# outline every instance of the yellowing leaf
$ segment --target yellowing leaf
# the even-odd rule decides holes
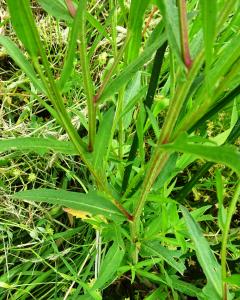
[[[81,218],[83,220],[87,220],[91,219],[97,221],[102,221],[106,223],[107,223],[107,219],[102,215],[91,216],[93,215],[88,212],[79,210],[77,210],[69,208],[64,208],[63,210],[68,213],[68,214],[77,218]]]
[[[92,216],[89,212],[78,210],[73,209],[69,208],[64,208],[63,210],[68,213],[75,217],[80,218],[84,220],[84,219],[88,219],[92,217]]]

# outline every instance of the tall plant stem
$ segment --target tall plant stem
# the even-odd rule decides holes
[[[227,212],[227,216],[225,224],[223,230],[222,244],[221,251],[221,256],[222,276],[222,286],[223,296],[223,300],[227,300],[227,286],[224,280],[226,277],[226,266],[227,248],[227,244],[228,236],[230,228],[232,218],[234,213],[236,209],[236,206],[240,196],[240,181],[239,181],[229,207]]]
[[[103,189],[105,188],[100,177],[95,171],[93,167],[86,157],[85,154],[86,148],[85,150],[85,145],[79,136],[76,130],[73,126],[64,105],[62,97],[58,89],[54,80],[50,69],[49,68],[47,60],[43,52],[42,54],[42,58],[45,69],[47,73],[47,78],[43,73],[39,64],[35,60],[34,65],[45,87],[47,94],[53,105],[56,111],[62,126],[66,131],[68,135],[78,152],[81,158],[86,165],[100,187]]]
[[[86,10],[87,0],[81,0],[79,3],[79,8],[76,14],[80,14],[80,23],[79,38],[80,42],[79,47],[80,59],[82,71],[83,84],[86,95],[87,100],[88,114],[88,125],[89,141],[88,148],[90,152],[93,151],[93,147],[94,143],[96,128],[96,108],[94,104],[94,91],[93,84],[90,72],[87,52],[86,37]]]
[[[150,161],[150,165],[148,169],[144,179],[142,191],[140,196],[140,200],[137,204],[133,214],[134,218],[134,220],[132,224],[131,225],[131,234],[133,242],[137,242],[139,234],[139,228],[140,217],[142,213],[147,196],[156,178],[165,165],[168,159],[169,155],[170,154],[164,153],[163,153],[159,150],[157,150]]]
[[[77,150],[81,158],[88,168],[90,172],[96,181],[98,188],[108,194],[108,190],[104,182],[87,158],[83,143],[76,130],[73,126],[66,110],[62,97],[58,88],[55,82],[51,71],[49,65],[47,58],[44,51],[40,45],[40,52],[42,60],[46,72],[47,78],[41,68],[41,67],[36,59],[33,60],[34,66],[40,77],[43,83],[47,93],[47,95],[51,101],[57,113],[62,126],[66,131],[73,144]],[[132,221],[132,217],[124,207],[110,195],[109,195],[113,203],[126,217],[130,221]]]
[[[132,241],[136,244],[139,237],[140,231],[140,218],[149,192],[155,180],[159,173],[163,168],[166,163],[168,158],[165,154],[161,153],[160,146],[169,142],[173,139],[173,132],[177,122],[180,113],[187,96],[190,88],[200,69],[202,65],[204,58],[204,53],[202,50],[197,56],[194,61],[187,75],[187,80],[183,83],[179,85],[172,100],[171,100],[167,114],[161,132],[153,157],[150,161],[147,172],[142,185],[142,191],[139,198],[138,202],[134,211],[134,219],[131,225],[131,233]],[[227,3],[221,13],[217,28],[220,29],[227,17],[225,10],[230,11],[231,8]],[[133,255],[136,262],[137,258],[137,255]],[[135,252],[139,251],[138,250],[136,245]],[[174,138],[178,137],[175,134]]]
[[[201,53],[195,60],[193,65],[188,74],[187,79],[184,83],[180,85],[176,91],[175,96],[172,100],[169,107],[167,115],[164,122],[160,137],[157,143],[157,147],[149,163],[148,169],[142,185],[142,191],[140,195],[139,200],[134,211],[134,220],[131,226],[131,235],[133,243],[136,243],[139,237],[140,231],[140,218],[149,192],[158,175],[164,167],[167,162],[169,155],[161,152],[160,148],[161,144],[169,143],[172,133],[185,100],[189,90],[195,77],[199,71],[202,64],[203,58],[203,53]],[[133,256],[137,261],[137,256],[135,252]],[[137,247],[135,247],[135,251],[137,251]]]
[[[153,64],[152,72],[148,88],[148,91],[146,97],[144,101],[144,106],[149,108],[150,110],[153,103],[154,97],[158,84],[159,76],[161,72],[164,55],[167,46],[167,42],[165,42],[156,52]],[[128,158],[128,164],[125,169],[124,172],[122,184],[122,188],[121,189],[123,194],[125,193],[128,186],[128,184],[132,168],[132,162],[134,159],[136,155],[138,147],[138,137],[136,132],[135,132],[130,150]],[[145,124],[147,119],[145,119],[144,122]]]
[[[182,54],[185,66],[189,69],[191,68],[192,62],[190,54],[189,44],[188,35],[187,16],[186,0],[178,0],[179,15],[180,27],[181,44]]]
[[[177,121],[179,115],[183,105],[185,101],[190,88],[197,74],[198,73],[203,62],[203,58],[204,58],[203,52],[200,52],[198,56],[196,57],[191,69],[190,70],[187,76],[187,80],[178,87],[175,93],[174,97],[170,103],[169,107],[161,133],[157,145],[159,146],[162,144],[164,144],[169,142]]]

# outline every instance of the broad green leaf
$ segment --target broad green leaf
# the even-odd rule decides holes
[[[145,49],[140,56],[131,63],[114,79],[109,83],[99,99],[101,102],[105,99],[112,96],[117,92],[118,92],[120,88],[130,80],[133,76],[143,65],[149,61],[156,50],[164,43],[166,39],[165,35],[162,35],[160,38],[155,40],[151,45],[146,48]]]
[[[150,0],[142,0],[140,5],[138,0],[131,0],[129,19],[128,29],[130,33],[131,37],[130,41],[128,45],[128,62],[131,62],[138,56],[141,45],[142,39],[142,29],[145,10],[150,2]]]
[[[175,251],[169,250],[166,248],[160,245],[160,243],[156,241],[149,241],[143,243],[141,249],[141,253],[139,253],[143,256],[147,256],[160,257],[176,270],[181,274],[183,274],[185,267],[183,260],[179,260],[179,256],[180,257],[182,253],[179,251]]]
[[[121,247],[120,248],[119,244],[115,241],[109,249],[102,263],[100,271],[99,276],[93,287],[93,288],[97,289],[105,287],[108,284],[113,280],[125,254],[125,250]]]
[[[201,12],[202,20],[203,33],[205,49],[205,54],[207,66],[211,66],[210,65],[212,61],[214,46],[215,33],[216,29],[217,17],[217,0],[210,0],[212,1],[206,0],[201,0],[200,3]]]
[[[217,297],[213,299],[219,300],[222,299],[221,271],[221,268],[217,261],[217,260],[212,251],[207,241],[202,234],[200,226],[197,224],[187,209],[181,206],[181,210],[183,214],[190,237],[193,241],[197,257],[200,264],[203,270],[208,282],[208,288],[211,288],[213,292]]]
[[[236,147],[227,145],[221,146],[209,145],[209,143],[205,144],[199,143],[193,143],[191,139],[186,137],[188,135],[183,134],[175,141],[169,144],[161,145],[161,149],[169,151],[177,151],[192,154],[196,156],[206,160],[224,164],[230,167],[240,176],[240,153]]]
[[[240,274],[233,274],[230,276],[223,280],[226,282],[232,285],[236,285],[236,286],[240,287]]]
[[[61,141],[53,139],[47,138],[43,138],[27,137],[25,138],[17,138],[4,140],[0,140],[0,152],[2,152],[12,150],[18,150],[22,151],[29,152],[33,151],[39,153],[45,153],[51,150],[52,151],[70,155],[77,155],[78,153],[74,146],[73,145],[70,141]]]
[[[7,37],[0,35],[0,44],[5,48],[7,52],[16,63],[25,73],[29,78],[37,90],[46,94],[45,90],[42,84],[37,77],[35,72],[32,66],[26,58],[19,49],[14,42],[13,42]]]
[[[8,7],[11,17],[11,21],[15,30],[17,35],[24,45],[26,49],[30,54],[33,58],[37,58],[39,54],[39,42],[40,44],[39,36],[37,30],[30,7],[30,0],[23,0],[19,1],[13,0],[7,0]]]
[[[37,0],[37,1],[44,10],[49,14],[60,20],[64,20],[70,23],[74,20],[73,19],[68,10],[64,0],[56,0],[52,1],[46,0]]]
[[[88,212],[92,215],[102,215],[109,219],[119,221],[124,220],[124,216],[122,214],[110,200],[106,198],[101,194],[95,191],[90,192],[86,194],[83,193],[71,192],[59,189],[60,190],[44,189],[33,189],[19,192],[14,194],[13,197],[20,199],[39,202],[46,202],[46,203],[59,205],[77,210]]]
[[[114,114],[114,110],[115,109],[111,108],[104,115],[99,127],[95,140],[94,150],[93,155],[93,164],[95,168],[102,171],[104,158],[105,158],[108,149],[110,145],[111,130],[113,121]]]

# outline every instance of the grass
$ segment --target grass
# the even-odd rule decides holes
[[[0,72],[1,76],[0,139],[1,254],[0,299],[217,299],[240,299],[238,212],[240,164],[239,141],[239,2],[233,1],[201,1],[154,1],[143,0],[140,7],[138,1],[74,1],[76,7],[66,8],[73,1],[33,1],[30,6],[28,1],[1,0]]]

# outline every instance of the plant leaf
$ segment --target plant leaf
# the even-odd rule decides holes
[[[45,202],[51,204],[55,204],[63,206],[77,210],[88,212],[93,215],[102,215],[109,219],[119,221],[124,220],[124,216],[122,214],[110,200],[106,198],[101,194],[95,191],[90,192],[86,194],[82,193],[71,192],[59,189],[60,190],[46,189],[33,189],[20,192],[14,194],[13,197],[20,199],[39,202]]]
[[[164,34],[158,39],[157,39],[149,46],[142,52],[142,54],[131,63],[113,80],[108,84],[98,101],[102,102],[105,98],[106,99],[111,96],[115,94],[114,93],[118,92],[121,87],[128,82],[130,78],[132,78],[135,73],[147,62],[149,61],[156,50],[165,42],[166,38]]]
[[[202,234],[200,226],[197,224],[191,215],[185,207],[181,206],[181,210],[183,214],[189,234],[194,244],[197,257],[207,279],[208,283],[207,287],[212,289],[212,290],[217,297],[213,299],[222,299],[221,273],[221,268],[217,261],[217,260],[212,251],[207,241]]]
[[[204,159],[218,163],[221,163],[226,165],[233,169],[240,177],[240,153],[236,147],[227,145],[221,146],[210,145],[208,144],[192,143],[190,138],[188,138],[186,134],[183,134],[173,142],[168,144],[161,145],[162,150],[173,151],[177,151],[192,154]],[[205,141],[209,142],[208,140]]]
[[[150,2],[150,0],[143,0],[141,1],[141,5],[139,5],[139,0],[132,0],[131,3],[130,8],[129,21],[128,30],[130,31],[131,37],[128,47],[128,62],[132,61],[138,56],[141,45],[142,39],[142,31],[143,19],[145,11],[147,7]]]
[[[141,255],[145,256],[149,256],[160,257],[181,274],[183,274],[185,267],[183,261],[179,260],[181,253],[182,252],[169,250],[168,249],[160,245],[161,244],[157,241],[149,241],[145,243],[143,243],[141,249],[142,251]],[[174,258],[176,257],[177,259]]]
[[[102,288],[104,287],[114,279],[114,275],[116,275],[116,273],[121,263],[125,253],[125,249],[119,246],[119,243],[115,242],[114,242],[112,246],[109,249],[102,263],[100,271],[99,276],[93,287],[93,288],[97,289]]]
[[[240,287],[240,274],[232,274],[231,276],[224,279],[224,281],[232,285],[236,285],[236,286]]]
[[[45,90],[42,84],[37,77],[35,72],[32,66],[26,58],[19,49],[16,44],[7,37],[0,35],[0,44],[6,49],[8,53],[11,57],[16,63],[25,73],[29,78],[32,83],[37,90],[46,94]]]
[[[36,25],[33,18],[32,12],[30,8],[30,1],[28,0],[17,1],[13,0],[7,0],[8,7],[11,17],[11,21],[17,35],[24,45],[26,49],[30,54],[33,58],[37,58],[39,54],[39,45],[40,39],[39,41]]]
[[[70,155],[78,155],[78,152],[70,141],[61,141],[48,138],[43,138],[27,137],[25,138],[17,138],[4,140],[0,140],[0,152],[2,152],[10,150],[18,150],[28,152],[33,151],[38,153],[43,154],[51,150],[57,152]]]
[[[94,150],[93,155],[93,164],[95,168],[102,171],[103,163],[105,156],[106,156],[109,145],[111,134],[111,130],[113,121],[114,113],[114,108],[110,108],[105,115],[104,115],[99,127],[95,140]]]
[[[45,0],[37,0],[37,1],[42,8],[50,15],[55,17],[55,18],[60,20],[64,20],[70,23],[74,20],[73,19],[68,10],[64,0],[57,0],[53,1]]]
[[[205,54],[207,66],[211,65],[214,47],[214,41],[216,28],[217,10],[217,1],[215,0],[210,0],[212,1],[206,0],[201,0],[200,3],[201,12],[202,20],[203,33],[205,49]]]

